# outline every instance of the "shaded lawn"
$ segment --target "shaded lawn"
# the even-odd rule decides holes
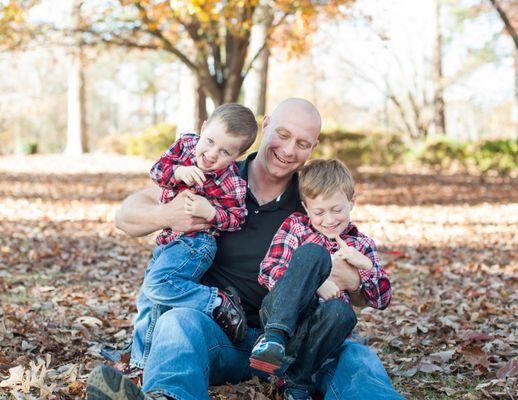
[[[380,356],[399,391],[409,398],[512,398],[516,391],[517,359],[517,265],[518,181],[509,179],[472,177],[467,175],[415,174],[358,174],[358,201],[352,217],[364,232],[375,238],[393,282],[394,296],[391,306],[384,311],[366,309],[359,312],[358,331],[370,340],[370,345]],[[121,200],[131,192],[149,183],[145,174],[134,170],[122,173],[127,159],[108,158],[96,159],[96,171],[71,173],[56,156],[54,169],[46,170],[49,158],[35,158],[29,161],[31,172],[13,171],[0,162],[0,381],[13,377],[0,388],[0,398],[17,395],[21,398],[76,398],[84,396],[85,379],[96,363],[102,361],[98,354],[101,341],[119,345],[130,336],[135,297],[153,246],[153,237],[133,239],[114,229],[113,215]],[[211,394],[220,399],[240,398],[253,399],[275,398],[276,393],[270,384],[255,382],[214,388]]]

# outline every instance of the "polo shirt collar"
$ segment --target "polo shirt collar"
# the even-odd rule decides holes
[[[273,200],[269,203],[265,204],[260,208],[267,209],[274,209],[279,208],[290,211],[296,209],[297,209],[300,199],[298,189],[298,175],[296,172],[293,176],[291,181],[286,189],[276,200]],[[240,162],[238,166],[239,174],[244,180],[248,182],[248,169],[250,161],[256,158],[258,152],[254,152],[249,154],[246,159]]]

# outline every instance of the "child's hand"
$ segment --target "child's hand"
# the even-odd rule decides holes
[[[317,293],[317,295],[326,301],[332,299],[339,298],[341,294],[339,287],[332,281],[328,279],[318,288]]]
[[[202,170],[195,166],[179,166],[175,171],[174,175],[174,179],[183,181],[186,184],[191,186],[196,183],[202,185],[206,178]]]
[[[206,219],[207,221],[211,221],[214,217],[216,213],[215,209],[209,201],[205,198],[201,196],[195,194],[189,191],[186,191],[185,208],[186,213],[195,217],[201,217]]]
[[[348,246],[343,239],[338,236],[336,238],[339,248],[336,254],[353,266],[359,269],[370,270],[373,266],[372,261],[366,256],[360,252],[352,246]]]

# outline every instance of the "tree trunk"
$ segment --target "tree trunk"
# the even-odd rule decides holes
[[[512,115],[512,120],[518,130],[518,50],[515,50],[514,57],[514,88],[515,94]]]
[[[250,50],[252,55],[256,55],[258,51],[261,51],[253,63],[252,68],[247,76],[250,82],[247,86],[247,98],[245,102],[249,104],[256,115],[264,115],[266,110],[266,104],[269,60],[270,50],[266,44],[268,37],[268,30],[272,24],[273,18],[272,10],[266,2],[262,2],[257,10],[257,22],[252,31]]]
[[[435,0],[435,43],[434,66],[434,85],[435,89],[434,100],[434,124],[436,133],[443,134],[446,132],[445,109],[445,105],[443,95],[443,85],[442,62],[442,46],[441,23],[441,17],[440,12],[441,4],[441,0]]]
[[[206,94],[201,83],[197,82],[195,93],[195,125],[198,132],[200,132],[203,122],[207,120],[206,98]]]
[[[68,78],[68,94],[67,123],[67,142],[65,150],[65,154],[75,155],[79,155],[89,150],[87,133],[86,114],[84,63],[84,56],[82,47],[79,40],[73,51],[71,57],[71,63]],[[80,14],[81,0],[75,0],[72,7],[72,23],[74,28],[79,28],[81,20]]]

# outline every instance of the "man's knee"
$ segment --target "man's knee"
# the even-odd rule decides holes
[[[212,321],[207,315],[200,311],[194,309],[178,307],[175,307],[163,313],[158,319],[155,331],[162,332],[165,334],[174,335],[183,332],[188,335],[197,332],[202,333],[206,331],[205,326],[208,322]]]
[[[333,326],[337,329],[350,332],[353,329],[357,322],[356,316],[350,304],[338,299],[332,299],[321,304],[319,308],[319,318],[322,320],[323,324]]]

